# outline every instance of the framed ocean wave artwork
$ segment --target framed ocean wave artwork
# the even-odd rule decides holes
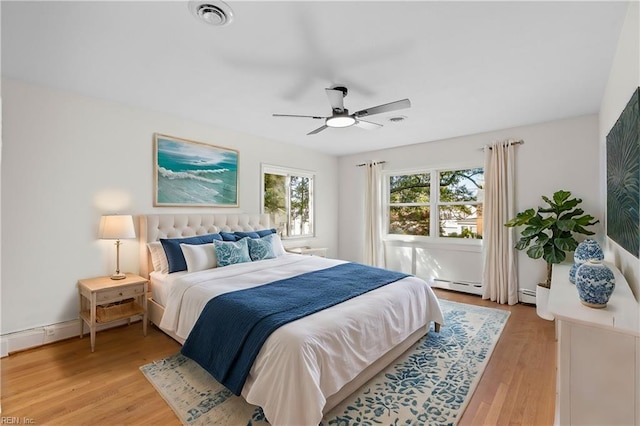
[[[156,133],[154,137],[154,206],[191,206],[214,207],[238,207],[238,171],[239,151],[205,143],[188,140]]]
[[[640,257],[640,119],[640,87],[634,92],[625,108],[607,136],[606,141],[607,163],[607,220],[606,227],[608,236],[626,250],[635,256]]]

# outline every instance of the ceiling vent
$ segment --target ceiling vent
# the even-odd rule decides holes
[[[213,26],[224,26],[230,24],[233,20],[233,12],[227,4],[221,1],[204,1],[200,0],[196,1],[189,1],[189,8],[192,14],[200,21]]]
[[[402,115],[397,115],[399,116],[393,116],[389,118],[389,121],[393,123],[398,123],[403,121],[406,120],[407,117]]]

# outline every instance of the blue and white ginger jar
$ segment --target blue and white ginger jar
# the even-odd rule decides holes
[[[575,273],[580,265],[591,259],[598,260],[604,260],[604,254],[599,244],[594,239],[586,239],[580,243],[579,243],[574,253],[574,263],[569,272],[569,278],[570,282],[575,284]]]
[[[588,307],[597,308],[605,308],[615,287],[615,280],[614,275],[610,268],[599,260],[589,260],[581,265],[576,269],[575,282],[581,303]]]
[[[604,254],[599,244],[595,240],[587,238],[583,242],[579,243],[574,253],[574,261],[580,263],[584,263],[591,259],[600,260],[604,260]]]

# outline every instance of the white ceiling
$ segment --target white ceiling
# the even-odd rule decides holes
[[[2,2],[2,75],[9,77],[156,110],[279,141],[303,145],[335,156],[436,140],[598,112],[627,6],[625,2],[545,2],[323,1],[227,1],[235,16],[233,23],[225,27],[213,27],[196,21],[186,2],[150,1]],[[385,126],[374,131],[359,128],[329,129],[311,137],[305,134],[323,124],[319,119],[272,117],[272,113],[328,116],[331,110],[323,88],[341,82],[350,89],[344,105],[353,111],[409,97],[412,108],[366,118]],[[395,114],[407,117],[400,124],[388,121]]]

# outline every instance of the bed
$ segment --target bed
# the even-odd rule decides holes
[[[443,324],[443,318],[437,298],[426,282],[413,276],[407,276],[336,305],[283,325],[267,338],[256,357],[240,392],[249,403],[261,406],[267,418],[274,425],[318,425],[325,414],[390,363],[428,332],[430,323]],[[149,251],[161,240],[224,232],[252,232],[270,229],[268,215],[232,214],[161,214],[140,216],[140,256],[141,274],[150,278],[152,296],[149,302],[151,322],[183,345],[208,302],[217,296],[248,289],[318,271],[325,271],[335,267],[348,267],[344,261],[313,256],[285,253],[278,238],[273,238],[277,256],[269,259],[238,263],[216,268],[168,273],[157,271]]]

